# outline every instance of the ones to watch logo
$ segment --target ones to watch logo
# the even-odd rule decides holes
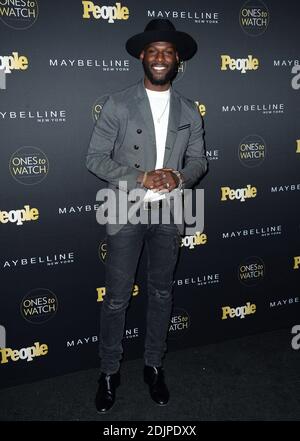
[[[241,283],[249,287],[257,285],[264,278],[265,274],[265,265],[262,259],[256,256],[252,256],[244,259],[240,264],[238,270],[238,278]]]
[[[242,29],[247,35],[252,36],[258,36],[263,34],[266,30],[269,24],[270,18],[270,14],[268,9],[264,2],[260,0],[249,0],[241,7],[239,14],[239,22]]]
[[[26,185],[32,185],[37,184],[44,180],[48,173],[49,169],[49,162],[47,157],[43,151],[35,147],[22,147],[15,152],[13,154],[10,159],[9,166],[10,172],[13,178],[17,180],[20,183]]]
[[[266,143],[263,138],[257,135],[248,135],[241,141],[238,147],[238,157],[241,163],[245,166],[250,168],[255,167],[261,165],[265,158],[266,154]]]
[[[184,334],[187,332],[191,325],[191,321],[190,317],[188,313],[185,309],[175,307],[172,313],[171,319],[170,320],[169,327],[168,338],[175,338]]]
[[[37,288],[32,290],[22,299],[20,307],[21,313],[24,319],[29,322],[35,324],[44,323],[54,317],[57,311],[58,307],[58,300],[56,296],[53,292],[48,289],[41,288]]]
[[[25,30],[31,27],[36,21],[38,17],[38,5],[37,0],[0,0],[0,20],[6,25],[11,28],[15,30]]]

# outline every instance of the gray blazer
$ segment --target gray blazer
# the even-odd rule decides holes
[[[136,84],[109,96],[94,127],[86,159],[87,168],[98,177],[108,182],[108,187],[115,192],[117,203],[116,216],[107,225],[107,234],[115,234],[122,226],[118,209],[119,189],[124,190],[128,192],[141,186],[136,180],[141,172],[154,170],[156,162],[156,145],[154,124],[149,101],[145,89],[143,79]],[[192,188],[206,172],[207,164],[205,153],[203,135],[203,122],[200,114],[194,103],[181,95],[172,88],[170,98],[170,107],[168,128],[163,166],[180,171],[184,177],[184,188]],[[184,225],[183,221],[177,225],[181,234],[184,234]],[[128,201],[127,212],[132,204]],[[178,197],[182,198],[179,190]],[[120,181],[127,185],[120,185]]]

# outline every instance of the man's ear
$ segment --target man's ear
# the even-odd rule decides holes
[[[139,58],[142,62],[144,58],[144,49],[140,54]]]
[[[178,65],[180,62],[179,56],[177,51],[176,54],[176,58]]]

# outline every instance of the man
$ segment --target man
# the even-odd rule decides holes
[[[113,193],[112,201],[117,207],[107,224],[106,295],[101,309],[100,342],[101,372],[96,399],[96,407],[99,413],[106,413],[115,402],[116,389],[120,382],[120,362],[123,350],[122,345],[126,312],[130,299],[139,257],[144,243],[147,251],[148,265],[147,283],[148,295],[147,324],[144,359],[144,381],[148,384],[151,398],[159,405],[166,405],[169,399],[169,392],[165,382],[162,362],[166,349],[166,342],[172,306],[172,296],[173,276],[184,226],[181,221],[175,221],[173,210],[170,222],[163,222],[160,216],[158,223],[151,222],[152,216],[160,213],[167,195],[175,193],[175,198],[181,198],[181,188],[192,188],[206,171],[207,165],[204,149],[202,119],[194,103],[174,91],[171,84],[181,60],[188,60],[197,52],[197,45],[193,38],[184,32],[178,32],[170,21],[161,19],[150,20],[143,33],[131,37],[126,44],[128,53],[142,61],[145,75],[143,81],[120,92],[112,94],[105,103],[93,133],[87,157],[87,168],[100,178],[108,182],[108,187]],[[131,199],[120,205],[120,200],[134,189],[144,189],[143,197],[139,205],[140,222],[133,221]]]

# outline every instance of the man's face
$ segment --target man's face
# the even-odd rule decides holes
[[[179,58],[175,48],[172,43],[164,42],[154,42],[145,47],[145,48],[141,53],[140,58],[143,64],[144,70],[146,76],[153,85],[164,85],[170,82],[175,76],[177,72],[177,66],[179,62]]]

